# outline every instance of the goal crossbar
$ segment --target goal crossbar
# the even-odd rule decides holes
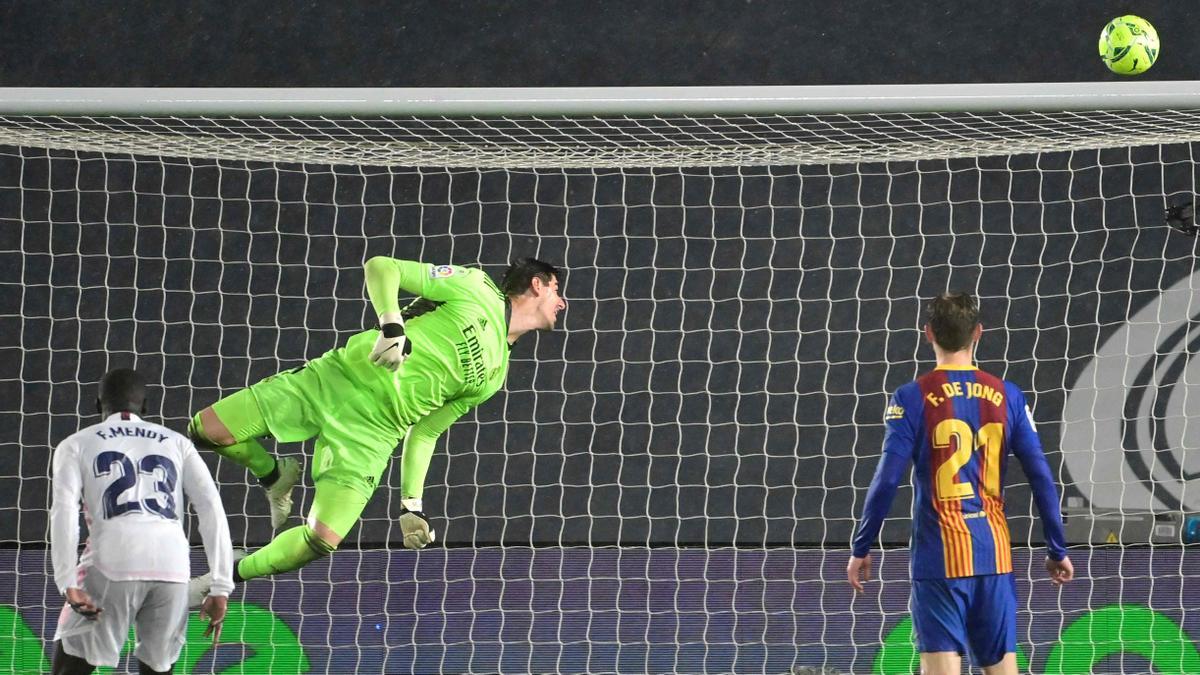
[[[0,144],[80,151],[263,162],[492,168],[667,167],[823,164],[958,158],[1200,141],[1200,81],[1128,83],[1076,83],[764,87],[429,89],[220,89],[0,88]]]
[[[1186,81],[880,85],[649,87],[406,88],[81,88],[19,87],[0,88],[0,115],[244,115],[281,116],[304,115],[520,116],[527,115],[666,115],[783,114],[925,112],[1043,112],[1122,109],[1153,110],[1200,108],[1200,80]]]

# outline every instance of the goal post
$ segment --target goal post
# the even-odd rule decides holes
[[[154,383],[150,415],[179,430],[197,409],[273,373],[304,364],[371,324],[360,265],[373,254],[481,267],[495,276],[514,257],[533,255],[563,267],[567,307],[559,330],[517,342],[505,390],[458,422],[437,445],[424,501],[444,546],[413,553],[399,546],[397,465],[337,553],[294,574],[249,582],[237,594],[239,623],[224,636],[246,647],[215,653],[217,669],[254,657],[282,672],[792,672],[911,672],[905,516],[912,490],[902,489],[876,558],[881,580],[856,599],[843,579],[849,540],[880,450],[887,395],[933,362],[919,335],[921,302],[951,287],[979,295],[985,327],[979,363],[1027,390],[1065,504],[1080,581],[1051,592],[1040,566],[1041,530],[1017,462],[1009,463],[1007,505],[1016,551],[1021,658],[1036,672],[1193,672],[1200,661],[1200,614],[1185,587],[1200,569],[1185,551],[1183,522],[1200,511],[1200,390],[1193,391],[1200,280],[1193,238],[1166,225],[1163,209],[1190,202],[1196,192],[1200,81],[975,85],[561,89],[0,89],[0,312],[6,327],[0,377],[9,387],[11,437],[0,456],[0,575],[0,639],[35,648],[0,652],[0,669],[36,660],[61,605],[45,575],[51,448],[92,416],[95,384],[108,367],[139,367]],[[264,497],[241,468],[211,456],[236,542],[255,548],[271,537]],[[289,443],[273,449],[309,460],[311,446]],[[184,658],[207,658],[198,642]]]

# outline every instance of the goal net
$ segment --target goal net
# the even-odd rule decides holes
[[[1184,544],[1187,516],[1200,510],[1200,372],[1195,239],[1165,221],[1165,208],[1191,203],[1196,190],[1200,103],[1194,83],[1176,83],[1186,95],[1164,101],[1091,99],[1091,106],[1021,95],[942,108],[929,101],[754,97],[705,105],[715,111],[605,111],[421,112],[283,103],[224,113],[189,100],[177,104],[39,100],[34,110],[0,102],[0,261],[5,434],[0,443],[0,670],[42,669],[61,603],[48,572],[49,461],[54,444],[94,419],[95,384],[109,367],[137,367],[154,381],[148,416],[176,429],[217,398],[322,354],[375,322],[363,289],[362,261],[376,255],[479,267],[496,276],[515,257],[534,256],[561,266],[567,308],[558,330],[516,342],[505,389],[459,422],[440,440],[426,484],[425,506],[443,544],[415,553],[401,547],[397,461],[340,551],[297,572],[247,583],[235,593],[224,645],[212,651],[195,630],[179,669],[249,672],[914,672],[906,557],[911,490],[902,488],[876,554],[877,580],[857,598],[844,581],[849,541],[880,451],[887,394],[933,364],[919,332],[923,300],[951,288],[979,294],[985,330],[979,365],[1024,387],[1062,491],[1078,581],[1054,590],[1041,569],[1041,530],[1017,462],[1009,463],[1007,496],[1019,598],[1020,660],[1035,672],[1200,672],[1200,597],[1192,590],[1200,565]],[[237,545],[256,549],[271,538],[265,498],[242,468],[209,453]],[[283,444],[275,451],[309,459],[310,444]],[[313,490],[308,477],[293,518],[305,513]]]

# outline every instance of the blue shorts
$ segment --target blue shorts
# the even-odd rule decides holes
[[[944,579],[925,579],[912,581],[911,610],[920,653],[953,651],[961,655],[969,654],[975,667],[988,667],[1001,661],[1007,653],[1016,651],[1016,592],[1014,576],[1006,574]]]

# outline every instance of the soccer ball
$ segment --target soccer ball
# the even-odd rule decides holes
[[[1126,15],[1115,18],[1104,27],[1099,40],[1099,53],[1106,66],[1113,72],[1124,75],[1135,75],[1144,72],[1151,67],[1156,60],[1159,52],[1159,41],[1157,33],[1153,26],[1143,18],[1133,15]]]

